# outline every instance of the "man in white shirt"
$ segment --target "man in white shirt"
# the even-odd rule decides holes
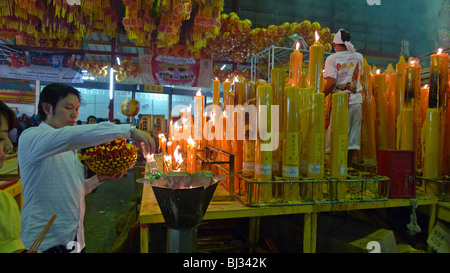
[[[335,35],[333,42],[333,46],[336,52],[326,58],[324,78],[328,79],[324,90],[325,96],[331,93],[340,92],[349,93],[349,109],[348,162],[347,166],[350,166],[353,157],[354,151],[360,149],[360,137],[362,113],[362,96],[361,94],[362,86],[359,79],[363,71],[363,56],[359,53],[355,52],[355,48],[351,42],[351,34],[341,28]],[[330,147],[330,127],[328,127],[326,135],[327,146],[326,151],[328,154]]]
[[[96,175],[85,180],[82,165],[77,156],[76,150],[91,146],[95,146],[119,138],[131,138],[135,144],[141,144],[143,148],[152,153],[155,149],[155,144],[149,133],[133,128],[128,124],[118,125],[108,122],[79,126],[75,126],[78,117],[80,105],[80,95],[79,91],[67,85],[54,83],[45,87],[40,95],[38,110],[39,117],[42,122],[38,127],[32,127],[24,131],[20,136],[18,157],[23,187],[23,208],[21,214],[21,239],[28,250],[54,213],[57,216],[38,250],[44,252],[65,252],[68,244],[72,245],[76,244],[81,251],[85,246],[83,222],[85,210],[85,201],[84,196],[104,181],[118,179],[123,176]]]

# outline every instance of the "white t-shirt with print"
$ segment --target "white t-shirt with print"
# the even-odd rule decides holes
[[[330,77],[336,79],[336,86],[332,91],[333,93],[338,92],[350,93],[349,104],[353,104],[362,103],[362,96],[361,94],[362,86],[359,79],[363,71],[363,58],[362,54],[356,52],[352,53],[348,51],[341,51],[327,57],[325,64],[325,71],[324,76],[325,78]],[[356,91],[356,93],[351,92],[351,90]]]

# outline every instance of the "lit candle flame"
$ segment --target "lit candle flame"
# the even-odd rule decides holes
[[[171,156],[172,155],[164,155],[164,160],[167,162],[171,162],[172,161]]]
[[[441,48],[439,48],[437,52],[438,55],[442,53],[443,49]]]
[[[296,44],[296,48],[294,49],[299,50],[300,46],[300,42],[297,42]]]
[[[170,121],[170,125],[173,125],[173,121],[171,119]]]
[[[319,38],[320,38],[316,29],[315,34],[315,41],[318,42]]]
[[[425,83],[424,88],[429,88],[429,86],[430,85],[426,84]]]
[[[201,96],[202,95],[201,90],[201,89],[200,87],[196,94],[196,96]]]
[[[379,74],[381,74],[381,69],[377,69],[376,73]]]
[[[190,113],[191,113],[192,104],[191,106],[190,104],[187,108],[187,112]]]
[[[191,147],[195,147],[195,142],[190,135],[187,141],[188,145],[193,146]]]
[[[180,145],[177,145],[176,149],[174,153],[174,157],[175,161],[179,166],[183,163],[183,159],[182,154],[178,151],[181,149]]]
[[[223,117],[227,117],[226,111],[223,111]]]

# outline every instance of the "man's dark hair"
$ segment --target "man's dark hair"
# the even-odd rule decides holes
[[[340,29],[341,34],[341,38],[343,42],[347,42],[346,41],[350,42],[351,40],[351,36],[350,32],[349,32],[344,29]]]
[[[4,102],[0,101],[0,115],[4,115],[8,123],[8,132],[15,128],[17,123],[17,119],[15,115],[13,110],[7,106]]]
[[[92,118],[96,120],[97,122],[97,118],[95,116],[91,115],[87,117],[87,123],[89,123],[89,120]]]
[[[55,109],[58,102],[63,99],[69,94],[73,94],[77,96],[78,100],[80,100],[80,92],[76,89],[68,85],[59,83],[51,83],[44,88],[40,94],[38,108],[38,112],[39,120],[43,121],[46,119],[46,115],[43,109],[43,103],[45,102],[49,103],[52,107],[52,114],[54,114]]]

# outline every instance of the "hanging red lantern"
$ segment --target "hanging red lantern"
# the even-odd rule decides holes
[[[121,111],[125,116],[129,117],[134,116],[138,114],[140,109],[140,105],[139,101],[131,99],[124,99],[121,106]]]

